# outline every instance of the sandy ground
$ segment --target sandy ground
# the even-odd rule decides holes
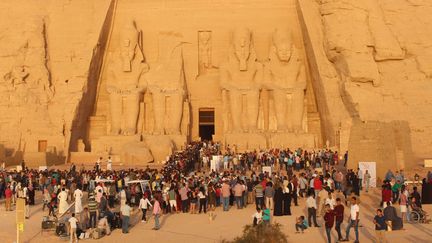
[[[241,234],[244,225],[252,223],[252,215],[255,211],[253,205],[241,210],[232,207],[229,212],[222,212],[221,208],[216,209],[216,217],[214,221],[210,221],[208,215],[202,214],[193,215],[187,214],[179,214],[165,215],[161,217],[161,231],[152,231],[153,223],[152,219],[147,223],[141,223],[140,218],[141,214],[137,210],[132,218],[133,226],[128,234],[122,234],[120,230],[114,230],[110,236],[106,236],[98,240],[89,239],[83,241],[90,242],[170,242],[176,243],[185,242],[209,243],[214,242],[219,242],[223,239],[232,239]],[[283,231],[288,237],[289,242],[325,242],[325,228],[310,228],[303,234],[295,234],[294,222],[297,215],[305,215],[304,200],[300,199],[298,207],[292,207],[293,216],[274,217],[272,220],[281,224]],[[41,219],[48,211],[43,212],[40,204],[31,208],[31,217],[26,222],[24,231],[21,235],[21,242],[29,242],[33,243],[44,242],[65,242],[69,240],[59,238],[52,232],[41,232]],[[380,200],[379,191],[377,190],[362,195],[360,204],[361,214],[360,242],[373,242],[375,233],[372,221],[375,210]],[[431,242],[432,232],[432,224],[405,224],[405,230],[386,233],[388,241],[393,243],[404,242]],[[0,241],[5,243],[16,242],[15,212],[5,212],[3,204],[0,210]],[[430,215],[432,211],[432,205],[424,205]],[[351,231],[350,235],[352,240],[355,232]],[[317,221],[322,224],[322,216]],[[334,229],[331,236],[336,237]],[[346,223],[341,227],[345,229]]]

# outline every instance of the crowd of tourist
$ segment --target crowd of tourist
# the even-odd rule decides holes
[[[64,222],[69,224],[71,241],[75,241],[90,231],[97,232],[98,236],[109,235],[114,228],[122,228],[123,233],[129,233],[130,218],[134,209],[139,209],[142,222],[147,222],[151,216],[154,220],[154,230],[160,229],[159,217],[163,214],[185,213],[194,214],[208,213],[209,219],[214,221],[216,208],[220,207],[222,211],[239,210],[251,206],[256,210],[253,219],[254,224],[269,223],[272,217],[292,215],[291,207],[299,206],[299,198],[304,198],[307,216],[297,214],[295,228],[297,232],[303,232],[310,226],[320,227],[317,218],[323,217],[324,226],[330,243],[331,230],[334,226],[340,241],[348,240],[351,228],[354,229],[356,242],[359,241],[358,229],[359,223],[359,196],[363,188],[368,193],[371,177],[368,171],[354,170],[347,170],[348,152],[341,156],[338,152],[327,149],[313,151],[281,149],[275,149],[238,153],[235,148],[226,147],[222,150],[220,143],[204,142],[193,142],[183,151],[174,153],[159,170],[150,168],[113,170],[111,159],[107,160],[105,170],[103,158],[99,159],[91,171],[72,164],[69,170],[51,170],[39,171],[23,167],[22,171],[2,171],[0,175],[0,195],[5,197],[6,211],[11,210],[17,199],[22,197],[26,202],[26,217],[30,217],[30,206],[35,204],[35,191],[42,191],[43,210],[48,210],[47,215],[59,218],[64,218]],[[373,223],[376,227],[377,238],[382,239],[386,236],[382,231],[390,225],[395,230],[403,227],[403,219],[410,220],[408,210],[416,210],[421,207],[421,198],[415,186],[410,193],[404,184],[405,178],[402,171],[394,174],[390,170],[386,175],[382,190],[382,203],[383,209],[379,209]],[[348,205],[350,212],[344,238],[341,229],[344,217],[344,209]],[[222,159],[223,163],[216,170],[211,168],[211,162],[216,156]],[[392,205],[398,203],[403,217],[398,217],[395,209]],[[432,175],[429,171],[425,181],[432,183]]]

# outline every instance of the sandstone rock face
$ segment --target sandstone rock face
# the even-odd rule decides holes
[[[73,1],[64,0],[58,1],[31,1],[1,1],[0,6],[0,75],[2,99],[0,104],[2,115],[0,128],[1,138],[1,143],[5,146],[7,159],[11,163],[18,161],[21,153],[47,153],[50,147],[54,147],[61,163],[67,158],[73,120],[77,114],[77,107],[82,98],[86,88],[88,79],[90,62],[98,43],[98,38],[110,1],[87,1],[83,0]],[[39,161],[29,158],[27,163],[43,163],[46,161]]]
[[[431,108],[431,97],[425,94],[432,89],[432,85],[428,68],[431,56],[429,51],[432,41],[423,37],[431,33],[428,24],[432,19],[422,12],[425,8],[430,10],[431,4],[425,1],[389,1],[385,0],[371,1],[330,0],[312,1],[298,1],[304,33],[309,37],[304,42],[311,47],[308,51],[308,56],[315,61],[313,71],[319,78],[315,84],[320,94],[336,96],[338,100],[327,99],[320,114],[328,111],[331,117],[325,124],[327,133],[336,131],[339,135],[334,142],[343,142],[350,151],[362,151],[363,156],[356,155],[355,160],[367,159],[368,153],[373,154],[378,150],[382,157],[371,159],[393,168],[399,168],[415,164],[417,159],[431,156],[428,148],[431,143],[431,117],[426,110]],[[378,141],[383,136],[397,144],[381,146],[384,141]],[[359,143],[363,138],[356,136],[360,131],[368,138]],[[404,145],[399,145],[401,140],[405,141]],[[368,124],[375,124],[373,129]]]
[[[210,1],[188,0],[184,1],[132,0],[67,0],[19,1],[5,0],[0,3],[0,108],[3,114],[0,118],[0,145],[5,149],[2,155],[9,164],[25,159],[34,164],[59,161],[88,162],[93,158],[111,156],[114,162],[141,163],[161,161],[176,149],[182,149],[188,141],[203,138],[216,140],[240,150],[264,149],[271,147],[303,147],[307,149],[321,147],[325,141],[342,152],[349,150],[352,155],[352,168],[360,161],[373,160],[387,166],[405,167],[421,158],[431,157],[432,131],[432,97],[432,27],[430,13],[432,4],[425,0],[262,0]],[[392,142],[387,143],[383,136],[391,138]]]

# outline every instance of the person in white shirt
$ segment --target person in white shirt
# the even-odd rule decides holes
[[[59,214],[61,215],[65,213],[69,207],[67,200],[68,196],[66,191],[64,187],[60,190],[62,190],[58,195],[57,197],[59,201]]]
[[[70,228],[70,243],[77,242],[78,242],[78,238],[76,233],[77,227],[78,222],[79,222],[77,218],[75,218],[75,213],[72,213],[72,217],[68,220]]]
[[[144,196],[140,199],[139,206],[139,207],[142,211],[142,222],[146,222],[146,214],[148,207],[152,207],[152,205],[150,201],[148,199],[146,195],[142,195]]]
[[[98,173],[99,172],[101,167],[100,168],[102,161],[102,157],[100,157],[96,162],[95,169]]]
[[[123,189],[120,192],[120,211],[123,208],[126,203],[127,198],[126,197],[126,193],[125,188],[121,188]]]
[[[96,187],[94,193],[95,191],[96,196],[96,198],[95,196],[97,202],[100,203],[101,199],[102,196],[104,191],[102,185],[101,187],[100,182]]]
[[[111,232],[109,222],[108,224],[107,216],[105,215],[100,219],[99,220],[98,225],[97,227],[100,232],[105,232],[105,234],[110,235]]]
[[[260,224],[262,221],[262,212],[260,208],[258,206],[257,208],[257,212],[254,214],[253,214],[252,218],[253,216],[253,224],[254,226]]]
[[[366,192],[368,192],[370,184],[371,175],[369,174],[368,170],[366,170],[364,175],[363,176],[363,181],[365,185]]]
[[[129,233],[129,222],[130,218],[131,208],[127,202],[121,209],[122,223],[122,233],[124,234]]]
[[[75,213],[81,213],[83,211],[82,202],[83,192],[79,189],[81,188],[77,188],[74,192],[73,197],[74,195],[75,201]]]
[[[349,241],[349,235],[351,227],[354,227],[356,240],[353,242],[358,243],[359,241],[359,235],[358,231],[359,221],[359,206],[357,203],[357,198],[353,196],[351,199],[351,206],[349,218],[348,223],[348,225],[346,229],[346,238],[342,241]]]
[[[203,168],[207,169],[209,166],[209,157],[207,156],[203,156],[202,160],[203,162]]]
[[[331,192],[328,192],[328,196],[325,200],[324,205],[328,205],[327,204],[329,205],[331,210],[333,210],[335,205],[336,205],[336,202]]]
[[[111,171],[112,169],[112,161],[111,157],[108,157],[107,164],[107,171]]]
[[[314,197],[314,193],[310,193],[306,201],[306,205],[308,213],[308,225],[311,226],[312,226],[311,222],[311,218],[313,218],[313,222],[315,227],[320,227],[317,222],[316,220],[316,216],[317,206],[316,201]]]
[[[363,188],[363,182],[362,184],[363,176],[363,171],[359,168],[358,167],[358,171],[357,175],[359,182],[359,190],[362,190]]]

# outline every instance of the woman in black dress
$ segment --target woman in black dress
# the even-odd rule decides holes
[[[283,191],[280,185],[278,184],[277,183],[274,197],[274,216],[282,216],[283,214]]]
[[[288,186],[284,186],[283,193],[283,215],[291,215],[290,204],[291,206],[291,197],[290,192]]]

